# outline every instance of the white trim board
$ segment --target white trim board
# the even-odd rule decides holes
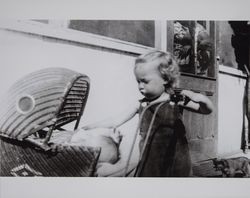
[[[54,38],[62,40],[67,41],[75,42],[88,45],[120,51],[136,54],[141,54],[145,53],[149,50],[155,49],[154,48],[120,40],[94,34],[78,31],[72,29],[61,27],[56,26],[49,24],[45,24],[33,21],[27,20],[8,20],[4,21],[0,21],[0,28],[9,31],[15,31],[34,35],[43,36],[50,38]]]

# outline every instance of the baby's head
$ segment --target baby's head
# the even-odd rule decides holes
[[[138,84],[139,91],[149,100],[153,100],[158,97],[164,92],[171,93],[173,92],[173,88],[178,85],[179,75],[179,69],[178,65],[174,59],[172,54],[166,52],[156,51],[152,51],[138,57],[135,61],[135,66],[134,71]]]

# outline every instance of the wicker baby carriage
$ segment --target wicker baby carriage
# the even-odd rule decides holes
[[[92,176],[100,153],[101,149],[81,146],[51,144],[50,141],[52,133],[63,131],[62,127],[68,123],[75,122],[74,131],[78,126],[87,100],[89,89],[89,78],[85,75],[63,68],[48,68],[31,73],[15,83],[8,91],[1,102],[0,115],[0,133],[1,149],[0,153],[1,157],[0,176]]]

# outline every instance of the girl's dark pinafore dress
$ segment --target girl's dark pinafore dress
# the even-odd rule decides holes
[[[188,144],[185,133],[186,133],[184,125],[182,121],[182,114],[178,105],[172,104],[168,101],[159,103],[154,104],[147,109],[143,114],[141,119],[140,134],[141,138],[139,146],[141,152],[142,152],[150,123],[155,111],[156,111],[154,122],[152,123],[152,127],[143,153],[141,153],[141,159],[138,165],[135,176],[140,177],[185,177],[190,176],[191,168],[191,163],[189,151]],[[144,107],[141,106],[139,113],[141,113]],[[160,103],[161,104],[160,108],[158,110],[157,107]]]

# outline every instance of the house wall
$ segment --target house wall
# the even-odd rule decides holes
[[[59,39],[42,35],[31,34],[27,32],[16,31],[0,28],[0,63],[1,67],[0,78],[0,97],[4,97],[4,94],[16,80],[31,72],[48,67],[62,67],[71,69],[79,72],[88,75],[90,79],[90,91],[87,103],[79,126],[83,126],[110,117],[115,116],[124,111],[126,111],[130,104],[134,104],[141,96],[137,88],[137,84],[133,72],[134,60],[137,54],[102,47],[86,45],[80,42],[75,42],[65,39]],[[133,134],[135,130],[138,118],[136,117],[120,129],[124,136],[121,149],[125,148],[127,150],[131,147]],[[137,159],[137,151],[135,151],[135,159]],[[68,128],[74,129],[69,124]]]
[[[231,153],[235,153],[240,151],[242,144],[243,113],[243,106],[244,88],[246,81],[246,76],[241,71],[237,69],[239,65],[236,60],[235,49],[232,45],[232,37],[235,33],[230,25],[229,21],[217,21],[218,34],[217,37],[217,55],[216,55],[219,59],[218,61],[220,65],[219,67],[218,84],[218,155],[226,155]],[[244,31],[244,29],[239,29],[239,32]]]
[[[246,81],[246,77],[242,73],[242,72],[236,69],[227,67],[220,65],[219,70],[219,74],[218,79],[219,77],[218,90],[218,155],[221,156],[239,152],[241,148],[242,139],[243,119],[243,102],[244,92]]]
[[[127,107],[125,106],[140,97],[137,88],[136,81],[133,74],[133,65],[134,57],[120,53],[114,53],[96,49],[86,48],[50,39],[47,40],[40,37],[25,35],[13,32],[1,31],[0,33],[1,69],[0,77],[1,81],[0,93],[4,98],[4,94],[13,83],[18,79],[22,77],[26,74],[36,70],[48,67],[62,67],[71,69],[87,75],[91,78],[91,86],[90,93],[82,123],[88,123],[92,121],[98,120],[105,116],[111,116]]]

